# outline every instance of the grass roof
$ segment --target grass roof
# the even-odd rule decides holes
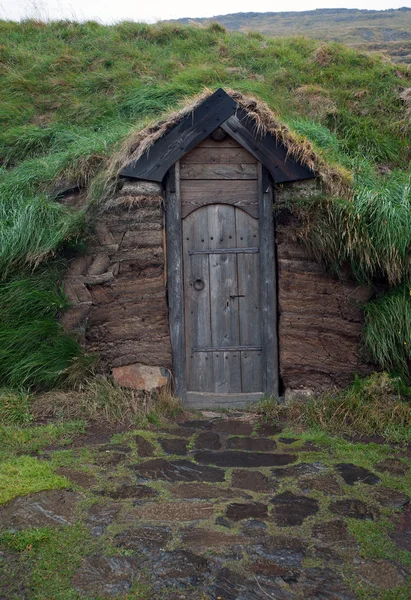
[[[63,249],[81,235],[83,215],[55,201],[55,189],[74,184],[89,190],[90,200],[104,196],[106,183],[129,152],[139,152],[151,140],[208,89],[229,88],[263,126],[282,138],[290,150],[321,173],[325,193],[314,201],[304,199],[294,208],[302,218],[301,236],[323,264],[336,271],[348,264],[356,277],[390,293],[378,298],[378,310],[367,312],[367,326],[374,324],[385,300],[391,312],[395,309],[399,328],[395,345],[387,341],[391,367],[403,369],[410,357],[411,340],[404,320],[410,297],[403,292],[410,286],[410,243],[411,76],[406,66],[394,65],[379,56],[360,53],[334,43],[326,44],[303,38],[270,39],[258,34],[227,33],[221,26],[186,27],[173,24],[147,25],[129,22],[107,27],[96,23],[59,22],[47,24],[31,21],[20,23],[0,22],[0,266],[0,383],[45,387],[63,382],[74,363],[78,367],[82,350],[71,340],[55,362],[49,356],[31,361],[33,350],[26,342],[37,339],[36,347],[51,344],[64,333],[56,326],[56,318],[66,302],[57,288]],[[30,304],[26,317],[12,309],[15,290]],[[368,347],[384,366],[388,366],[374,338],[368,336]],[[392,302],[393,293],[404,304]]]

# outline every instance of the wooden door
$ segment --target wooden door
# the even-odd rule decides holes
[[[228,136],[221,141],[206,139],[176,164],[172,183],[169,179],[167,202],[167,225],[170,316],[174,371],[177,392],[191,406],[242,406],[267,394],[276,394],[278,385],[276,322],[275,265],[272,211],[272,190],[267,178],[264,184],[261,164],[233,139]],[[176,247],[180,238],[180,255]]]
[[[258,220],[233,205],[213,204],[197,209],[183,220],[183,252],[187,391],[221,394],[263,392],[260,302],[260,284]]]

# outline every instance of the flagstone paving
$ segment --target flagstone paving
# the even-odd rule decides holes
[[[46,527],[58,528],[83,527],[88,540],[70,575],[71,593],[66,598],[137,598],[177,600],[351,600],[367,598],[406,598],[410,587],[410,562],[403,558],[411,549],[411,512],[408,496],[394,487],[398,478],[409,476],[409,462],[399,454],[377,461],[371,469],[332,456],[332,449],[326,456],[317,445],[296,437],[282,436],[280,425],[256,424],[246,419],[216,417],[212,419],[194,419],[157,430],[125,433],[112,439],[105,435],[83,449],[78,439],[69,448],[57,447],[38,453],[38,460],[61,461],[55,472],[68,479],[67,489],[40,492],[12,500],[0,508],[0,533],[14,534]],[[23,572],[18,553],[0,546],[0,599],[23,598],[29,600],[45,597],[31,591],[29,573],[19,585],[7,569],[18,575]],[[382,523],[392,521],[384,542],[394,548],[391,559],[367,555],[356,529],[360,524],[372,522]],[[136,591],[141,583],[147,586],[145,594]],[[393,487],[384,484],[387,472]],[[380,596],[386,590],[392,590],[393,596]],[[76,465],[66,466],[71,456]]]

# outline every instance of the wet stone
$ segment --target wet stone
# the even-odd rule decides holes
[[[400,567],[387,560],[375,560],[373,561],[363,561],[357,568],[358,575],[363,582],[372,587],[378,588],[378,590],[394,588],[404,586],[406,582],[406,572]]]
[[[411,505],[407,505],[404,509],[402,513],[396,522],[394,531],[389,534],[398,547],[404,550],[411,552]]]
[[[341,576],[330,569],[313,568],[305,569],[304,578],[301,582],[300,589],[301,598],[305,600],[317,600],[321,598],[321,600],[356,600],[356,596],[345,584]]]
[[[187,455],[187,446],[188,442],[186,439],[174,438],[163,438],[158,440],[164,452],[168,454],[181,455]]]
[[[194,528],[184,530],[182,534],[182,539],[183,543],[188,545],[191,548],[201,548],[205,549],[214,548],[227,547],[235,545],[239,545],[244,543],[244,539],[242,536],[233,534],[228,534],[207,529],[202,529]]]
[[[76,590],[85,595],[100,596],[106,597],[109,596],[114,597],[126,593],[131,587],[139,571],[139,561],[133,557],[108,557],[97,555],[85,557],[82,564],[73,577],[72,583]]]
[[[94,492],[102,496],[109,497],[113,499],[127,499],[132,498],[136,500],[145,499],[152,499],[158,497],[158,492],[152,488],[148,486],[144,485],[139,485],[131,483],[124,483],[112,490],[101,490]]]
[[[238,437],[232,437],[227,440],[226,448],[236,450],[242,450],[254,452],[270,452],[276,449],[276,443],[272,440],[268,438]]]
[[[75,519],[75,511],[77,503],[81,498],[80,494],[73,491],[65,490],[52,490],[35,493],[28,496],[15,498],[4,505],[0,507],[0,523],[2,528],[14,531],[30,528],[64,526],[72,524]]]
[[[318,512],[319,508],[317,500],[306,496],[298,496],[291,492],[287,491],[274,497],[269,501],[274,505],[273,514],[273,519],[277,525],[281,527],[286,526],[292,526],[301,525],[306,518],[315,514]]]
[[[232,527],[232,523],[225,518],[221,516],[218,516],[215,520],[215,524],[226,528],[230,528]]]
[[[343,499],[330,503],[329,508],[331,513],[340,515],[345,517],[363,520],[373,520],[378,516],[378,512],[376,509],[372,509],[363,502],[357,499]]]
[[[386,458],[375,465],[376,469],[381,472],[386,472],[392,475],[397,476],[401,476],[407,474],[409,470],[410,466],[397,458]]]
[[[224,481],[224,471],[215,467],[198,465],[186,460],[179,460],[170,461],[161,458],[148,461],[131,467],[135,472],[137,477],[153,479],[160,479],[168,481],[182,481],[191,482],[195,481],[216,482]]]
[[[194,428],[185,427],[181,426],[173,427],[168,428],[166,427],[156,428],[156,433],[166,433],[173,436],[178,437],[190,438],[191,436],[195,434],[198,430]]]
[[[84,488],[88,489],[95,484],[96,480],[94,476],[90,474],[85,472],[72,469],[71,468],[62,466],[55,471],[57,475],[63,476],[70,480],[71,482]]]
[[[236,488],[250,490],[260,492],[268,492],[273,490],[273,485],[265,475],[258,471],[250,471],[246,470],[234,469],[232,475],[232,486]]]
[[[258,520],[252,519],[247,521],[243,528],[243,533],[249,537],[259,537],[267,535],[267,526],[265,522]]]
[[[334,476],[330,474],[324,474],[311,477],[306,477],[300,480],[300,486],[303,491],[308,491],[313,490],[322,492],[327,495],[342,495],[343,491],[341,487]]]
[[[270,598],[277,600],[292,600],[296,597],[284,589],[284,584],[278,584],[276,578],[269,578],[253,575],[252,579],[247,579],[238,572],[223,568],[218,572],[217,576],[206,591],[206,597],[210,600],[222,599],[223,600],[267,600]]]
[[[209,450],[218,450],[221,448],[221,444],[220,439],[218,434],[210,431],[206,431],[199,433],[196,438],[195,443],[195,449],[200,450],[206,449]]]
[[[353,485],[356,483],[362,483],[370,485],[374,485],[380,483],[381,480],[373,473],[366,468],[349,463],[342,463],[335,465],[335,467],[347,485]]]
[[[378,502],[381,506],[396,509],[401,508],[410,502],[410,498],[405,494],[397,490],[392,489],[388,488],[379,487],[371,491],[372,498]]]
[[[222,467],[241,467],[248,468],[268,466],[273,466],[286,465],[296,461],[296,456],[285,454],[275,454],[257,453],[229,450],[221,452],[204,451],[195,453],[194,458],[198,463],[216,465]]]
[[[249,555],[254,559],[259,558],[263,558],[275,562],[281,566],[296,568],[301,568],[302,562],[306,552],[306,545],[302,539],[291,536],[276,535],[278,536],[271,536],[265,539],[259,544],[251,547],[247,550]]]
[[[163,553],[151,563],[151,571],[153,578],[153,583],[154,587],[181,588],[191,586],[195,587],[201,584],[209,571],[208,561],[204,558],[196,555],[188,551],[177,550]]]
[[[168,522],[179,521],[191,521],[204,520],[212,517],[215,508],[212,504],[200,502],[166,502],[164,503],[152,503],[136,507],[127,513],[125,520],[130,521],[136,519],[140,520]]]
[[[179,423],[180,427],[195,429],[207,429],[207,430],[212,428],[213,424],[212,422],[207,420],[200,419],[198,420],[190,420],[183,422]]]
[[[114,536],[114,545],[136,552],[148,553],[152,553],[156,551],[163,551],[172,538],[172,530],[168,527],[143,525],[141,526],[136,526],[119,533]]]
[[[327,468],[323,464],[316,462],[318,463],[307,464],[309,463],[301,463],[288,467],[280,469],[274,469],[271,471],[274,476],[278,478],[286,477],[297,478],[308,475],[314,475],[319,473]]]
[[[235,503],[229,504],[226,508],[226,517],[230,519],[235,521],[244,519],[253,518],[258,519],[262,518],[266,518],[268,513],[268,509],[267,505],[257,502],[252,502],[248,503]]]
[[[223,433],[231,435],[250,435],[253,431],[253,425],[247,422],[239,420],[221,420],[212,422],[212,429],[214,432]]]
[[[246,498],[250,498],[250,495],[235,489],[228,488],[202,483],[191,484],[189,483],[182,483],[170,487],[169,490],[174,497],[186,499],[217,499]]]
[[[120,511],[121,505],[112,503],[110,504],[102,504],[96,503],[90,507],[85,522],[89,529],[91,534],[96,537],[103,535],[108,525],[110,525],[116,518]]]
[[[155,447],[147,439],[142,436],[138,435],[136,435],[134,439],[136,443],[138,455],[143,458],[153,456],[153,455],[155,451]]]
[[[272,424],[258,423],[256,424],[255,425],[255,430],[258,436],[271,436],[275,435],[279,433],[283,430],[282,426],[278,424]]]
[[[298,438],[281,437],[280,439],[279,437],[279,442],[280,442],[284,444],[289,445],[294,443],[298,441]]]
[[[351,546],[355,546],[357,543],[354,537],[349,532],[348,527],[345,521],[338,519],[330,521],[317,523],[313,528],[312,535],[314,539],[317,539],[323,543],[330,544],[340,547]]]

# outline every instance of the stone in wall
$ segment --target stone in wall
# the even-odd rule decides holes
[[[279,321],[280,374],[288,397],[300,389],[305,398],[313,392],[319,392],[349,385],[355,373],[362,374],[369,372],[371,368],[361,356],[360,345],[363,317],[361,307],[371,296],[372,292],[369,288],[359,285],[346,273],[338,277],[327,273],[311,256],[303,244],[297,240],[295,233],[296,220],[285,210],[277,216],[276,238],[277,242]],[[292,200],[293,194],[317,194],[316,182],[299,182],[285,185],[277,190],[276,199],[280,206],[282,202]]]
[[[163,201],[161,186],[150,182],[126,181],[123,186],[90,220],[91,233],[87,254],[71,261],[65,282],[65,290],[72,304],[71,309],[62,317],[63,325],[81,335],[86,350],[99,355],[103,366],[116,368],[135,364],[171,368],[171,354],[166,296],[165,261],[163,237]]]

